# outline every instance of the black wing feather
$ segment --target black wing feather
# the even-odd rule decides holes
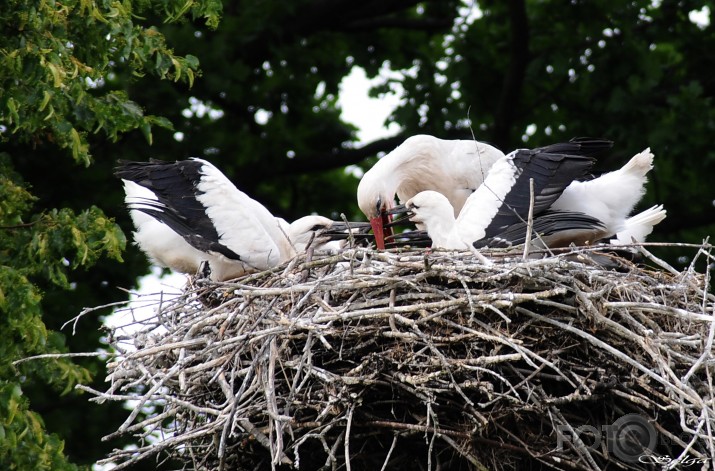
[[[396,234],[386,238],[386,247],[390,248],[407,246],[416,247],[431,247],[432,241],[429,237],[427,231],[417,230],[413,230]]]
[[[601,221],[583,213],[572,211],[546,211],[539,216],[534,218],[532,229],[535,238],[537,233],[543,237],[550,236],[562,231],[581,230],[604,230],[605,227]],[[526,239],[527,223],[520,221],[506,228],[493,236],[482,239],[473,243],[474,248],[491,247],[508,247],[525,243]]]
[[[565,188],[574,181],[585,176],[596,162],[592,155],[609,148],[613,143],[607,140],[582,138],[569,142],[556,144],[530,150],[525,149],[514,151],[513,161],[518,173],[515,183],[505,198],[496,215],[485,231],[487,238],[495,236],[510,226],[526,219],[528,215],[530,202],[530,179],[534,180],[534,215],[536,216],[545,211],[559,198]]]
[[[191,245],[201,251],[214,251],[234,260],[240,260],[240,256],[219,241],[220,237],[205,208],[197,198],[201,193],[197,188],[202,176],[201,168],[205,164],[196,160],[188,160],[173,162],[167,162],[153,159],[148,162],[141,162],[120,160],[114,174],[121,179],[132,181],[152,191],[156,196],[159,203],[147,202],[132,208],[143,212],[166,224],[185,239]]]

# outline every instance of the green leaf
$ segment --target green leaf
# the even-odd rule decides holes
[[[80,135],[78,131],[73,127],[70,132],[72,153],[74,159],[82,162],[85,166],[89,166],[90,160],[88,153],[88,145],[84,139]]]
[[[155,125],[171,131],[173,131],[174,127],[172,122],[166,118],[161,116],[147,116],[147,121],[153,125]]]
[[[149,145],[152,145],[153,141],[153,138],[151,130],[151,125],[147,122],[145,122],[145,123],[141,125],[140,129],[145,138]]]
[[[187,54],[184,58],[185,61],[187,66],[195,70],[199,68],[200,64],[199,60],[196,56],[189,54]]]
[[[11,96],[7,101],[6,106],[10,114],[10,119],[9,124],[16,123],[16,129],[19,124],[20,120],[19,116],[16,101]]]

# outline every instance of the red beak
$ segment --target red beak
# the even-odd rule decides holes
[[[385,250],[385,242],[384,240],[386,235],[392,235],[392,228],[384,226],[390,222],[391,222],[391,217],[387,213],[383,211],[380,215],[369,219],[373,232],[375,239],[376,245],[379,250]]]

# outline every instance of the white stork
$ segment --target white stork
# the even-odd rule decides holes
[[[581,245],[615,235],[617,241],[643,240],[666,215],[661,206],[656,206],[631,218],[627,217],[644,193],[645,175],[652,166],[652,155],[648,149],[632,158],[623,168],[587,182],[573,181],[583,177],[595,161],[590,155],[610,146],[610,142],[602,140],[579,140],[532,150],[517,150],[493,165],[483,185],[472,194],[456,219],[448,201],[440,195],[430,192],[421,193],[409,200],[405,205],[412,214],[411,220],[425,225],[435,248],[460,249],[485,245],[498,239],[511,243],[523,242],[530,202],[530,179],[534,181],[534,230],[549,236],[543,239],[551,247],[565,246],[572,242]]]
[[[468,250],[472,244],[476,249],[484,246],[499,247],[508,246],[524,243],[526,236],[526,222],[517,222],[493,231],[493,235],[486,237],[486,230],[481,230],[483,237],[473,240],[470,231],[473,227],[465,230],[465,225],[452,215],[452,208],[448,200],[438,192],[426,191],[420,193],[408,201],[405,206],[413,215],[409,220],[426,225],[428,234],[432,241],[432,247],[456,250]],[[552,248],[566,245],[570,242],[590,238],[594,231],[604,230],[601,222],[582,213],[565,211],[545,211],[534,218],[533,231],[538,234],[545,245]]]
[[[359,183],[357,193],[358,205],[371,223],[377,247],[384,250],[385,223],[389,222],[386,212],[395,206],[395,193],[402,204],[421,191],[434,190],[444,195],[453,206],[455,218],[470,194],[480,186],[492,164],[505,156],[502,152],[490,145],[472,140],[445,140],[427,135],[416,135],[407,139],[399,146],[381,159],[365,173]]]
[[[314,248],[337,238],[345,238],[347,229],[345,225],[320,216],[305,216],[284,228],[280,219],[275,217],[262,205],[239,190],[215,167],[206,160],[194,159],[176,162],[166,162],[155,160],[148,162],[121,162],[114,173],[124,181],[125,200],[136,229],[134,235],[135,243],[157,264],[185,273],[195,274],[203,262],[208,262],[211,280],[221,281],[238,277],[244,274],[277,266],[305,250],[310,243]]]

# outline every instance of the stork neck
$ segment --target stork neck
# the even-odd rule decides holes
[[[457,223],[452,212],[444,212],[426,222],[429,237],[433,240],[433,247],[449,249],[457,249],[461,250],[469,248],[460,238]]]

